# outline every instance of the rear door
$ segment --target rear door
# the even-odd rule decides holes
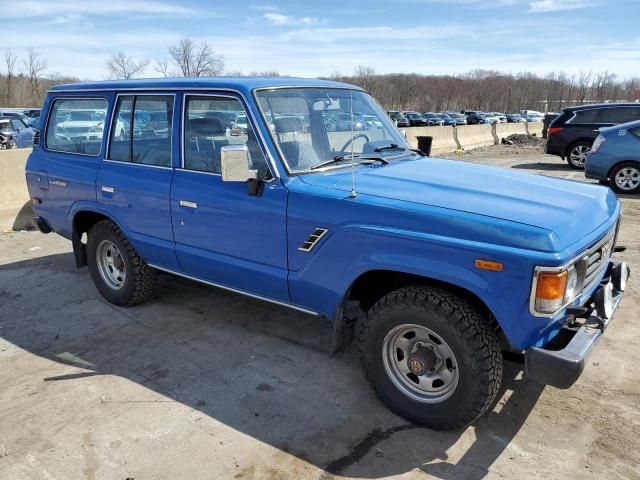
[[[177,168],[174,176],[171,197],[176,252],[182,271],[190,276],[230,288],[280,302],[289,302],[287,258],[286,223],[287,190],[268,168],[264,149],[255,133],[255,126],[240,96],[228,93],[194,94],[184,95],[183,144],[183,158],[181,168]],[[243,144],[248,147],[252,163],[264,185],[261,195],[250,195],[247,182],[222,182],[220,160],[221,148],[230,144]],[[246,115],[247,124],[235,122]]]
[[[104,151],[105,119],[110,94],[101,94],[81,96],[62,94],[46,101],[44,111],[48,112],[46,125],[38,145],[35,146],[27,164],[27,178],[31,196],[39,199],[40,203],[34,206],[36,214],[44,218],[56,232],[71,239],[71,226],[70,217],[75,209],[85,206],[96,207],[95,180]]]
[[[96,185],[99,208],[116,220],[136,250],[145,261],[168,269],[178,269],[175,255],[169,198],[173,172],[173,130],[175,110],[175,94],[171,92],[147,94],[118,94],[111,119],[107,155],[101,165]]]

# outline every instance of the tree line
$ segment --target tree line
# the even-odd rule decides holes
[[[447,111],[476,110],[510,112],[526,109],[556,111],[571,105],[609,101],[640,101],[640,78],[619,79],[616,74],[608,72],[585,72],[578,74],[552,73],[542,76],[527,72],[512,74],[491,70],[475,70],[459,75],[430,75],[411,73],[378,74],[373,67],[358,66],[350,76],[336,73],[328,78],[358,85],[366,89],[388,110]],[[167,49],[167,56],[158,59],[136,58],[123,52],[116,52],[107,57],[104,62],[106,77],[110,79],[129,79],[147,76],[176,77],[199,77],[223,75],[244,76],[241,71],[225,71],[224,55],[219,54],[206,42],[197,43],[187,37]],[[4,50],[4,72],[0,73],[0,107],[33,107],[41,105],[47,90],[55,84],[78,82],[78,78],[57,73],[48,74],[46,59],[33,49],[29,49],[25,57],[20,58],[10,50]],[[247,74],[251,76],[281,76],[277,71],[255,72]]]
[[[583,72],[579,74],[553,73],[542,76],[527,72],[511,74],[490,70],[475,70],[459,75],[426,75],[410,73],[377,74],[372,67],[358,66],[352,75],[332,74],[331,79],[360,85],[368,91],[388,110],[445,111],[477,110],[486,111],[515,112],[526,109],[545,111],[558,111],[567,106],[589,103],[628,101],[640,101],[640,77],[619,80],[616,74],[608,72]]]

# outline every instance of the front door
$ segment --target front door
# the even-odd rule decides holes
[[[184,96],[182,167],[175,170],[171,192],[171,203],[176,253],[182,272],[190,276],[222,286],[282,302],[289,302],[287,282],[286,225],[287,190],[271,173],[251,120],[241,99],[237,96],[226,93],[222,94],[188,94]],[[221,177],[220,152],[222,147],[231,144],[245,144],[249,150],[253,167],[264,182],[264,190],[260,196],[250,195],[247,182],[223,182]]]
[[[118,95],[111,125],[107,155],[99,170],[96,187],[99,207],[119,224],[139,255],[148,263],[168,269],[178,269],[178,263],[175,255],[169,198],[173,174],[172,157],[172,135],[174,94]]]

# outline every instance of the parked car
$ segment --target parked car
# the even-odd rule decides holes
[[[40,109],[29,109],[31,110],[26,110],[23,112],[27,117],[31,118],[40,116]]]
[[[416,112],[403,112],[404,116],[409,120],[410,126],[426,126],[429,124],[427,119],[424,118],[420,113]]]
[[[565,389],[575,382],[623,296],[629,271],[625,263],[611,260],[620,220],[621,203],[609,188],[459,161],[425,158],[412,148],[380,107],[361,87],[312,79],[219,77],[99,82],[52,86],[43,104],[46,125],[26,164],[26,178],[38,228],[44,233],[54,231],[71,240],[77,267],[86,265],[100,295],[117,306],[131,307],[153,298],[154,277],[158,270],[328,319],[333,325],[335,352],[351,337],[364,358],[365,374],[385,403],[410,420],[437,429],[461,428],[489,410],[497,399],[503,368],[501,349],[522,352],[529,378]],[[148,111],[162,111],[175,120],[163,138],[118,137],[115,127],[121,109],[136,109],[142,102]],[[59,134],[58,111],[83,111],[89,108],[107,113],[101,132],[69,141]],[[384,128],[350,134],[325,130],[323,112],[349,113],[355,104],[361,114],[375,116]],[[203,111],[242,111],[248,119],[246,134],[227,138],[223,124]],[[303,134],[301,113],[307,115],[311,126]],[[267,113],[274,120],[273,132],[265,123]]]
[[[527,114],[522,114],[522,115],[526,122],[543,122],[544,118],[545,117],[541,114],[535,113],[525,113]]]
[[[452,117],[455,121],[456,126],[461,125],[466,125],[467,123],[467,119],[466,115],[460,113],[452,112],[447,112],[445,113]]]
[[[19,119],[26,124],[29,118],[29,117],[21,113],[8,111],[2,111],[4,112],[0,112],[0,117],[18,118]]]
[[[426,121],[428,126],[440,126],[444,125],[444,120],[438,115],[432,112],[425,112],[421,114],[423,115],[422,116]]]
[[[473,112],[468,114],[467,114],[466,118],[467,124],[471,125],[484,124],[488,124],[492,123],[490,119],[485,116],[482,112]]]
[[[526,119],[520,114],[507,114],[506,117],[508,123],[525,123]]]
[[[507,119],[505,114],[504,113],[496,112],[490,112],[489,115],[491,115],[493,117],[498,119],[498,123],[507,123]]]
[[[597,135],[600,128],[611,126],[640,119],[640,103],[626,103],[614,104],[608,103],[577,106],[563,109],[561,114],[551,122],[547,131],[547,141],[544,149],[547,154],[556,155],[566,160],[571,167],[577,169],[583,169],[586,157]]]
[[[389,117],[393,120],[398,127],[409,127],[410,123],[408,119],[404,116],[402,112],[394,111],[389,111],[388,113]]]
[[[40,117],[39,115],[37,116],[32,116],[28,118],[27,125],[36,129],[39,123]]]
[[[445,126],[456,126],[457,123],[455,118],[450,115],[446,113],[437,113],[436,115],[440,118]]]
[[[5,150],[10,149],[17,148],[16,140],[17,132],[12,128],[11,122],[9,118],[0,118],[0,150]]]
[[[599,134],[594,142],[590,151],[587,155],[585,163],[585,177],[608,182],[612,189],[618,193],[633,194],[640,193],[640,120],[611,127],[599,128]]]
[[[0,121],[2,121],[2,132],[4,132],[4,136],[8,138],[7,133],[10,131],[12,133],[11,137],[14,143],[17,148],[26,148],[32,146],[35,130],[27,125],[19,116],[5,116],[0,117]],[[7,145],[12,143],[10,140]]]

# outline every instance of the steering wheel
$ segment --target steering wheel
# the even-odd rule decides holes
[[[370,141],[369,137],[365,134],[360,133],[356,135],[348,140],[341,149],[339,153],[344,153],[349,145],[359,138],[364,138],[366,141],[366,143],[369,143]]]

